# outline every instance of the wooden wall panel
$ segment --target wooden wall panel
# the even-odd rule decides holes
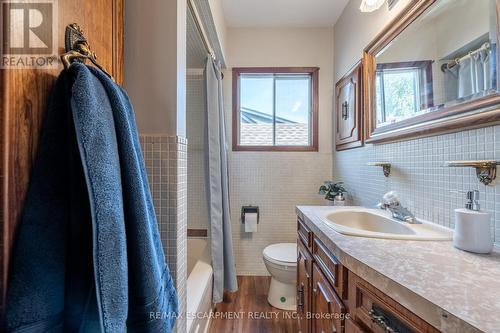
[[[0,152],[1,156],[0,171],[1,192],[0,209],[1,216],[0,243],[2,250],[0,257],[0,283],[1,299],[0,306],[3,314],[5,289],[8,272],[8,260],[13,237],[20,214],[29,181],[31,167],[35,157],[40,129],[44,117],[51,88],[62,67],[61,64],[57,70],[35,69],[0,69]],[[82,27],[92,49],[96,52],[100,64],[121,84],[123,77],[123,0],[58,0],[58,24],[59,54],[64,53],[64,33],[66,25],[76,22]]]

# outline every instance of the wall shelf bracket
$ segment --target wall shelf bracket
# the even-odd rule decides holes
[[[391,172],[391,163],[387,162],[371,162],[366,165],[371,166],[383,167],[383,172],[385,177],[389,177],[389,176]]]
[[[488,160],[479,160],[477,161],[450,161],[446,162],[446,166],[451,167],[472,167],[476,169],[476,174],[480,182],[485,185],[489,185],[496,177],[496,171],[497,167],[500,163],[500,161]]]

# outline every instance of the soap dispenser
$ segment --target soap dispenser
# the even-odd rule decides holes
[[[467,192],[467,202],[464,209],[455,209],[455,227],[453,237],[453,243],[455,247],[466,251],[483,254],[492,252],[493,244],[490,225],[491,215],[490,213],[480,211],[479,196],[479,191],[476,190]]]

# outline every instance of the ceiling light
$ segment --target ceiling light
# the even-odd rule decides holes
[[[385,0],[362,0],[362,2],[360,6],[360,10],[363,12],[372,12],[378,9],[384,4]]]

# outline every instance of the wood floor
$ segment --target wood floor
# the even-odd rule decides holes
[[[228,333],[232,332],[249,333],[259,333],[263,332],[282,333],[294,333],[298,331],[297,322],[294,316],[295,312],[279,310],[269,305],[267,301],[267,294],[271,277],[261,276],[238,276],[238,282],[239,290],[234,293],[225,293],[224,302],[217,304],[214,311],[214,317],[211,324],[210,333]]]

